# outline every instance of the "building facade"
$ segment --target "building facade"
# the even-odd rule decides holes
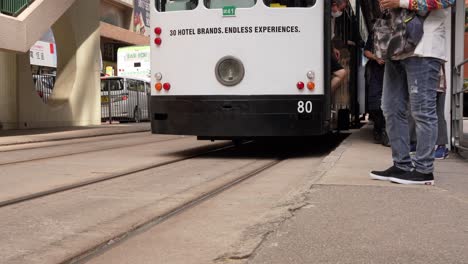
[[[144,46],[149,45],[149,10],[150,0],[101,0],[100,5],[100,25],[101,43],[100,43],[102,58],[102,73],[106,74],[106,68],[112,67],[113,71],[111,75],[116,75],[117,64],[117,50],[121,47],[137,45],[138,46]]]

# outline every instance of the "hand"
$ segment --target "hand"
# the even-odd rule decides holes
[[[380,58],[377,58],[375,59],[378,64],[380,65],[384,65],[385,63],[385,61],[384,60]]]
[[[340,60],[340,51],[338,49],[334,48],[333,47],[333,52],[337,60]]]
[[[381,10],[390,9],[399,8],[400,6],[400,1],[398,0],[380,0],[380,4]]]

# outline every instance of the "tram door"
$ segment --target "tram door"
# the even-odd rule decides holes
[[[468,10],[464,0],[460,1],[456,1],[456,10],[454,19],[455,25],[453,37],[452,39],[454,56],[453,55],[452,74],[453,81],[452,92],[452,146],[456,148],[459,151],[468,151],[468,65],[465,64],[468,63],[468,26],[465,30],[468,20]]]

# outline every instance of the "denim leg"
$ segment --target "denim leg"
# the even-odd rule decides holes
[[[443,92],[437,92],[437,106],[438,128],[438,132],[437,136],[436,145],[446,145],[448,144],[448,140],[447,125],[445,118],[445,93]]]
[[[413,160],[416,170],[422,173],[432,173],[434,168],[433,166],[434,158],[434,147],[436,143],[437,135],[436,93],[439,83],[439,73],[441,65],[440,60],[432,58],[411,57],[402,61],[407,74],[408,88],[410,103],[410,111],[416,125],[416,131],[417,143],[416,154]]]
[[[410,156],[408,118],[408,91],[405,71],[403,65],[398,61],[386,61],[385,68],[383,91],[382,100],[382,108],[386,122],[386,129],[391,147],[393,161],[395,166],[401,169],[408,171],[412,170],[413,168]]]

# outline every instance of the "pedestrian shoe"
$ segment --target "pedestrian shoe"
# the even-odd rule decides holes
[[[406,184],[411,185],[409,184],[426,185],[434,185],[434,178],[433,173],[422,173],[415,170],[411,171],[410,171],[398,176],[394,176],[390,177],[390,181],[396,183],[402,184]]]
[[[438,145],[436,149],[434,154],[434,158],[439,160],[444,159],[448,156],[448,152],[449,152],[447,148],[443,145]]]
[[[383,171],[371,171],[370,175],[369,173],[371,179],[378,180],[389,181],[391,176],[392,177],[402,175],[406,173],[406,171],[399,168],[395,166],[393,166]]]
[[[381,144],[382,142],[382,137],[381,132],[374,131],[373,133],[374,141],[377,144]]]

